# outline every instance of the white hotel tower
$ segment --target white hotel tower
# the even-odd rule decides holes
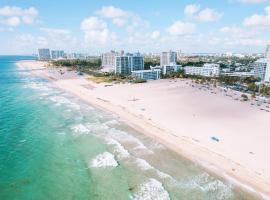
[[[162,52],[160,56],[160,65],[161,67],[165,66],[176,65],[177,53],[172,51],[168,51],[170,52]]]
[[[262,82],[270,82],[270,45],[268,45],[266,49],[265,58],[258,59],[257,61],[253,63],[254,71],[254,76],[260,78]]]
[[[267,44],[266,53],[265,57],[268,59],[270,59],[270,43],[268,46]]]

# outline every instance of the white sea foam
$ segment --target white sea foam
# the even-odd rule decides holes
[[[75,133],[80,134],[88,134],[90,132],[88,128],[82,124],[77,124],[79,125],[76,125],[71,128]]]
[[[108,152],[104,152],[104,153],[97,155],[91,162],[91,166],[95,168],[100,168],[113,167],[117,167],[118,165],[117,161],[115,159],[114,155]]]
[[[150,145],[151,150],[152,149],[166,150],[166,147],[163,145],[159,143],[156,142]]]
[[[168,200],[170,199],[169,194],[164,188],[161,182],[151,178],[146,182],[142,184],[139,186],[139,190],[133,195],[133,199],[136,200]]]
[[[120,124],[119,121],[118,121],[114,119],[110,120],[104,123],[107,125],[119,125]]]
[[[106,124],[102,124],[99,122],[94,123],[92,122],[93,123],[88,123],[86,124],[87,128],[98,136],[102,133],[104,133],[102,134],[106,133],[109,128]]]
[[[39,82],[31,82],[26,84],[25,83],[24,88],[28,88],[42,91],[52,91],[52,89],[48,87],[48,84]]]
[[[130,156],[129,152],[117,141],[113,139],[109,138],[105,138],[105,140],[107,143],[108,144],[112,145],[114,146],[114,150],[118,157],[124,159],[122,158],[126,158]]]
[[[152,153],[150,154],[154,153],[146,147],[139,139],[128,133],[114,128],[110,128],[108,132],[108,133],[110,136],[110,137],[114,138],[123,142],[135,143],[137,145],[133,148],[136,150],[144,150],[144,153]]]
[[[230,186],[225,185],[222,181],[216,179],[210,176],[208,173],[205,172],[201,174],[192,178],[191,180],[185,181],[181,184],[181,186],[186,188],[193,189],[198,189],[206,193],[215,193],[215,198],[218,200],[229,199],[233,194]]]
[[[61,135],[66,135],[66,133],[64,132],[59,132],[56,134]]]
[[[76,103],[70,102],[71,103],[67,104],[68,107],[73,109],[78,110],[80,109],[80,105]]]
[[[43,92],[39,95],[44,96],[50,96],[52,94],[48,92]]]
[[[137,166],[141,169],[144,170],[148,170],[153,169],[155,168],[148,163],[148,162],[143,159],[139,158],[136,158],[136,162],[135,160]]]
[[[66,104],[71,103],[68,99],[62,96],[53,96],[49,98],[50,100],[54,102],[58,105]]]
[[[157,169],[151,165],[145,160],[140,158],[136,158],[136,162],[135,160],[137,166],[141,169],[144,170],[154,170],[157,174],[159,177],[163,179],[168,178],[174,181],[174,179],[170,175],[163,172]]]
[[[157,169],[156,170],[156,171],[159,177],[163,179],[167,178],[172,180],[175,181],[172,177],[172,176]]]
[[[103,137],[108,137],[117,141],[119,141],[122,143],[132,143],[137,145],[134,148],[134,150],[143,150],[143,153],[148,154],[153,154],[153,151],[149,150],[139,139],[130,134],[126,132],[115,128],[109,127],[109,124],[112,123],[116,123],[117,121],[116,122],[112,121],[108,123],[102,123],[98,121],[99,122],[93,123],[89,123],[86,125],[88,129],[95,133],[95,135]]]

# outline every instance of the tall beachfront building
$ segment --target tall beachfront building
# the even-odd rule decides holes
[[[105,53],[101,55],[102,67],[105,68],[114,68],[115,66],[115,57],[119,55],[120,54],[114,51],[110,51],[110,52]]]
[[[51,58],[50,49],[42,48],[40,49],[38,49],[38,56],[39,60],[50,60]]]
[[[139,53],[129,54],[131,53],[127,53],[125,54],[120,56],[116,56],[115,59],[115,73],[120,74],[130,75],[131,73],[131,71],[142,70],[144,69],[144,56]]]
[[[177,52],[177,60],[180,60],[182,55],[182,54],[181,50],[177,50],[176,54]]]
[[[160,56],[160,66],[165,66],[176,65],[177,55],[177,53],[172,51],[168,51],[170,52],[162,52]]]
[[[62,50],[52,50],[51,53],[51,58],[54,59],[60,59],[65,57],[65,52]]]
[[[268,46],[267,44],[266,53],[265,57],[268,59],[270,59],[270,43]]]
[[[252,64],[252,65],[254,69],[254,76],[261,79],[262,82],[270,82],[270,59],[264,58],[260,58],[262,59],[259,59]]]
[[[270,82],[270,45],[267,45],[265,56],[265,58],[263,58],[259,59],[252,64],[252,65],[254,69],[254,76],[260,78],[262,82]]]

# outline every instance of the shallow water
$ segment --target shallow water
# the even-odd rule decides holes
[[[104,112],[54,87],[52,83],[38,77],[34,77],[26,70],[21,70],[15,66],[15,62],[26,57],[0,57],[0,190],[0,200],[21,199],[40,199],[119,199],[163,199],[205,200],[214,199],[226,200],[259,199],[243,191],[231,184],[212,175],[193,163],[181,157],[168,149],[164,146],[137,132],[122,122],[115,116]]]

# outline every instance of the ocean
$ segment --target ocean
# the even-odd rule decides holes
[[[133,129],[115,116],[100,110],[63,91],[56,88],[53,84],[44,79],[34,76],[27,70],[22,70],[15,65],[18,60],[33,59],[32,57],[14,56],[0,56],[0,189],[0,200],[7,200],[72,200],[126,200],[130,199],[139,200],[165,200],[170,199],[175,200],[251,200],[259,198],[242,190],[231,183],[217,177],[206,171],[199,166],[181,157],[167,148]]]

